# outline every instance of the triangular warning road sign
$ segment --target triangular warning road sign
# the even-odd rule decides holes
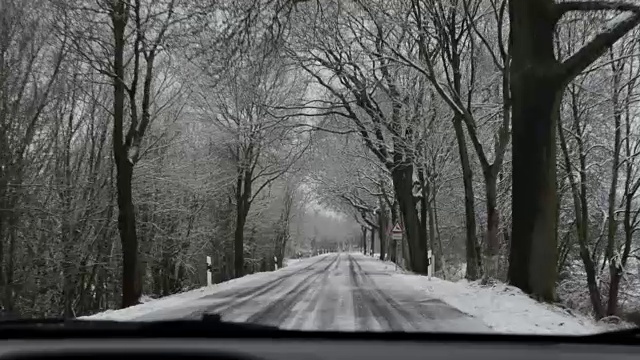
[[[399,223],[396,223],[391,232],[394,233],[398,234],[402,234],[402,232],[403,232],[401,227],[400,227]]]

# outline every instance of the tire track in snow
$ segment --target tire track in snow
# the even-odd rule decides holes
[[[339,261],[340,255],[336,255],[333,259],[327,266],[315,271],[301,279],[294,287],[267,306],[250,316],[247,321],[253,323],[260,323],[274,325],[280,325],[288,318],[292,316],[292,310],[297,303],[303,298],[305,294],[322,277],[322,283],[325,283],[329,274],[328,270]],[[320,296],[315,296],[310,306],[314,306]]]
[[[360,264],[353,258],[353,264],[357,269],[356,273],[360,276],[361,283],[360,287],[365,294],[364,296],[368,299],[370,304],[375,308],[377,313],[384,317],[384,321],[388,324],[389,330],[398,331],[405,330],[407,324],[413,325],[414,320],[411,317],[400,305],[382,291],[362,268]]]
[[[390,316],[387,320],[392,323],[392,330],[414,330],[422,331],[437,327],[437,321],[454,318],[469,317],[469,316],[437,299],[431,299],[424,301],[415,301],[413,298],[409,307],[398,302],[386,292],[379,288],[373,279],[364,271],[359,263],[354,259],[354,263],[358,270],[357,272],[361,275],[363,283],[367,285],[362,288],[368,290],[368,294],[378,308],[387,307],[386,313]]]
[[[247,289],[239,291],[236,289],[230,289],[219,292],[203,297],[203,299],[210,298],[223,297],[240,298],[255,294],[264,290],[268,290],[279,283],[284,281],[293,276],[297,275],[302,272],[312,269],[318,264],[326,260],[330,256],[325,256],[304,267],[290,272],[278,277],[267,283],[263,283],[259,285],[247,288]]]
[[[314,329],[326,330],[334,322],[335,316],[335,306],[330,306],[328,311],[325,309],[317,309],[322,304],[322,300],[326,300],[331,291],[331,287],[327,287],[331,274],[338,270],[343,256],[339,253],[334,268],[325,270],[319,285],[314,286],[310,286],[308,291],[300,298],[301,307],[295,311],[296,305],[291,309],[292,313],[290,317],[293,321],[292,329],[299,329],[303,328],[309,323],[310,319],[314,321],[318,321],[318,323],[314,323]]]
[[[327,260],[330,256],[325,256],[302,268],[293,271],[278,277],[269,282],[261,284],[256,286],[248,287],[244,290],[229,289],[202,297],[201,300],[220,300],[224,299],[224,302],[196,310],[184,318],[190,319],[197,318],[201,318],[203,314],[210,313],[223,313],[241,307],[257,297],[270,292],[292,277],[309,270],[318,264]]]
[[[371,331],[378,330],[384,330],[401,331],[405,330],[403,324],[404,320],[395,313],[394,308],[389,306],[388,302],[381,298],[375,289],[375,285],[368,279],[355,259],[349,254],[349,269],[352,283],[353,293],[353,302],[356,321],[356,325],[359,330],[367,330]]]

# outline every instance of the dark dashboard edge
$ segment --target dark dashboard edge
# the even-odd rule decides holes
[[[60,329],[52,329],[46,328],[0,330],[0,340],[57,339],[92,339],[101,338],[118,339],[143,338],[200,339],[204,338],[217,339],[253,339],[296,340],[365,341],[420,341],[429,342],[433,341],[444,342],[515,343],[556,344],[560,343],[587,344],[599,343],[604,344],[640,345],[640,336],[622,331],[618,332],[582,336],[572,335],[545,335],[473,333],[428,333],[406,332],[342,332],[320,331],[265,330],[220,331],[216,330],[206,331],[190,331],[182,329],[144,330]]]

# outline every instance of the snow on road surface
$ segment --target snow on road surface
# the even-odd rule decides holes
[[[89,316],[80,317],[83,319],[98,320],[114,320],[118,321],[139,320],[143,316],[157,312],[166,317],[171,319],[180,318],[184,313],[186,317],[192,312],[196,311],[204,305],[199,300],[205,296],[237,287],[240,288],[253,286],[272,281],[286,273],[298,271],[308,265],[303,261],[289,264],[284,268],[277,271],[256,273],[210,286],[168,296],[158,299],[149,301],[139,305],[117,310],[110,310]],[[307,262],[324,257],[329,255],[321,255],[317,257],[304,259]]]
[[[505,292],[505,287],[487,288],[468,283],[454,283],[434,278],[430,280],[425,277],[396,271],[395,266],[361,254],[350,253],[323,255],[295,262],[278,271],[254,274],[227,282],[171,296],[129,308],[97,314],[84,318],[91,319],[147,321],[173,319],[196,319],[208,312],[219,313],[223,320],[264,324],[299,330],[382,331],[469,332],[540,333],[590,333],[603,330],[587,319],[574,317],[546,305],[540,304],[511,288]]]

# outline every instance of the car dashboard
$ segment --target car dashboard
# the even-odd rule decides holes
[[[477,360],[528,360],[551,359],[574,360],[640,360],[640,345],[621,345],[524,342],[428,341],[402,340],[386,341],[382,340],[282,339],[227,338],[221,339],[202,338],[198,339],[143,338],[127,339],[108,338],[100,339],[71,339],[28,339],[0,340],[0,360],[38,360],[87,359],[114,360],[125,356],[143,360],[181,359],[186,360],[216,359],[225,360],[352,360],[356,359],[379,360],[401,359],[408,360],[472,359]]]
[[[640,360],[640,329],[629,329],[610,333],[582,336],[522,335],[491,334],[374,332],[313,332],[285,330],[261,325],[228,323],[221,321],[219,316],[204,316],[201,321],[128,322],[63,320],[0,322],[0,360],[81,360],[85,359],[118,360],[123,357],[133,357],[139,360],[163,360],[167,359],[190,360],[214,359],[221,360],[353,360],[357,359],[376,360],[486,360],[603,360]]]

